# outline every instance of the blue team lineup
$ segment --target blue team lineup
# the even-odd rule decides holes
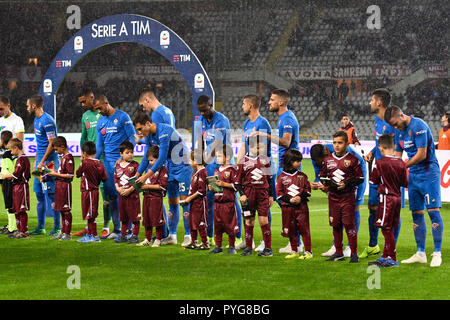
[[[11,238],[22,239],[45,234],[45,217],[53,217],[53,229],[48,234],[52,240],[71,241],[74,236],[81,243],[93,243],[105,241],[155,247],[166,245],[180,246],[187,250],[203,250],[212,255],[220,253],[273,257],[271,208],[278,205],[281,210],[281,236],[286,238],[287,245],[277,251],[287,259],[309,260],[315,258],[310,230],[308,201],[312,190],[320,190],[328,196],[328,214],[333,240],[328,251],[321,253],[328,261],[348,261],[353,264],[368,259],[368,264],[384,268],[397,267],[401,264],[428,263],[425,247],[427,234],[426,213],[431,221],[434,246],[429,267],[438,267],[442,264],[441,249],[443,234],[443,221],[441,216],[440,169],[435,153],[435,144],[429,127],[423,120],[404,114],[401,108],[391,104],[391,95],[385,87],[373,91],[368,106],[374,116],[375,146],[368,154],[362,155],[351,145],[346,131],[332,133],[332,144],[317,144],[310,147],[315,176],[313,180],[302,172],[302,154],[299,149],[299,126],[297,118],[289,108],[289,93],[283,89],[272,90],[267,106],[262,106],[260,96],[250,94],[242,98],[242,110],[248,118],[243,125],[242,139],[236,160],[231,147],[230,121],[215,109],[211,97],[204,95],[197,97],[196,106],[200,116],[193,122],[192,149],[188,147],[182,136],[177,130],[174,116],[170,108],[162,104],[151,89],[144,89],[137,100],[143,110],[132,119],[125,112],[109,104],[108,97],[86,88],[79,95],[79,101],[89,117],[88,133],[81,138],[81,165],[76,169],[65,138],[59,135],[53,117],[43,110],[44,99],[37,94],[27,99],[27,111],[33,115],[37,149],[34,165],[27,167],[35,176],[33,188],[37,201],[37,227],[29,233],[27,213],[30,209],[29,177],[21,141],[15,138],[5,141],[2,133],[2,144],[18,159],[13,172],[1,179],[11,179],[14,189],[11,208],[16,217],[17,230],[9,234]],[[417,251],[408,259],[397,262],[396,245],[401,227],[400,210],[404,205],[405,187],[408,193]],[[72,234],[72,180],[80,178],[82,216],[87,226],[82,230]],[[360,213],[367,181],[369,181],[368,220],[369,243],[361,244],[357,241],[361,223]],[[264,107],[278,115],[277,134],[273,134],[270,124],[259,112]],[[101,234],[97,234],[98,206],[102,202],[105,223]],[[135,144],[144,144],[144,155],[140,163],[133,161]],[[257,215],[263,241],[256,246],[253,235]],[[181,219],[184,226],[184,239],[176,239]],[[272,160],[272,143],[278,146],[278,162]],[[383,249],[378,243],[380,229],[385,241]],[[145,239],[139,239],[141,222],[145,232]],[[167,195],[168,209],[162,202]],[[108,230],[111,218],[114,230]],[[404,151],[409,159],[402,161]],[[344,243],[344,230],[349,244]],[[229,242],[222,240],[225,233]]]

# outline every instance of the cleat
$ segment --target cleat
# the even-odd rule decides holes
[[[183,247],[187,246],[188,244],[192,242],[191,237],[190,235],[186,235],[185,234],[184,239],[181,245]]]
[[[209,252],[210,254],[214,254],[221,253],[223,252],[222,248],[218,246],[215,246],[214,249]]]
[[[87,235],[87,231],[88,230],[84,229],[78,232],[73,234],[72,236],[79,237],[81,237],[85,235],[86,233]]]
[[[415,263],[427,263],[427,259],[425,253],[420,253],[418,252],[416,253],[408,259],[404,260],[403,260],[400,262],[406,264]]]
[[[232,246],[228,248],[227,253],[228,254],[237,254],[237,252],[235,248],[235,247]]]
[[[9,235],[9,238],[13,239],[17,237],[17,235],[21,232],[17,230],[13,232]]]
[[[265,246],[264,240],[262,240],[258,246],[257,248],[256,246],[255,250],[254,248],[255,252],[262,252],[264,250]]]
[[[128,240],[128,244],[138,244],[139,242],[139,240],[138,235],[136,235],[132,234],[132,235]]]
[[[56,236],[61,234],[61,229],[51,229],[53,230],[46,235],[48,236]]]
[[[62,234],[62,236],[58,239],[61,241],[71,240],[72,238],[73,237],[69,234]]]
[[[273,256],[273,253],[271,248],[264,248],[264,250],[263,251],[258,253],[258,256],[264,256],[269,257]]]
[[[205,244],[203,243],[201,244],[194,249],[198,250],[209,250],[210,248],[208,244]]]
[[[92,236],[87,234],[81,238],[77,240],[77,242],[88,243],[86,242],[91,242]]]
[[[147,240],[148,239],[144,239],[143,241],[135,245],[138,246],[148,246],[152,245],[152,242]]]
[[[289,242],[287,246],[284,247],[279,249],[279,253],[285,253],[289,254],[293,251],[291,247],[290,242]]]
[[[169,236],[167,237],[162,239],[161,241],[161,245],[174,244],[176,245],[177,243],[177,239],[176,235],[169,234]]]
[[[109,234],[109,231],[105,229],[103,229],[100,235],[101,240],[102,239],[106,239]]]
[[[432,260],[430,264],[430,267],[439,267],[441,264],[442,263],[441,252],[433,252],[432,255]]]
[[[121,233],[119,232],[114,232],[113,230],[113,232],[107,235],[106,239],[110,240],[111,239],[116,239],[120,237],[121,235]]]
[[[359,261],[359,259],[358,254],[351,254],[349,263],[358,263]]]
[[[46,234],[46,230],[44,229],[36,228],[29,234],[32,235],[44,235]]]
[[[380,252],[381,251],[378,245],[378,243],[376,246],[372,247],[368,246],[364,248],[364,250],[359,256],[359,258],[366,258],[371,255],[378,255]]]
[[[334,244],[329,250],[321,254],[321,256],[327,256],[329,257],[333,255],[336,251]]]
[[[343,254],[340,254],[335,252],[334,254],[329,257],[329,258],[325,260],[328,261],[345,261],[345,258]]]
[[[251,248],[246,247],[242,253],[241,252],[241,256],[245,256],[252,255],[252,253],[253,253]]]
[[[208,238],[207,242],[209,246],[215,246],[215,242],[214,237],[208,237]]]
[[[51,240],[60,240],[61,238],[64,234],[60,233],[61,234],[58,234],[52,237]]]
[[[344,256],[344,257],[348,258],[351,257],[351,250],[349,246],[346,246],[343,252]]]
[[[90,239],[89,243],[90,242],[101,242],[101,240],[99,236],[98,235],[96,236],[92,236],[91,234]]]
[[[311,259],[313,258],[313,254],[307,251],[305,251],[298,259],[302,260],[306,260]]]
[[[381,267],[381,265],[385,263],[387,259],[382,257],[379,257],[377,260],[369,262],[368,263],[369,267],[370,265],[374,265],[376,266]]]
[[[299,256],[299,254],[297,252],[293,251],[288,255],[284,257],[287,259],[291,259],[300,257]]]
[[[127,236],[122,234],[123,235],[121,235],[115,239],[114,240],[115,243],[121,243],[128,242],[128,240]]]
[[[240,240],[242,241],[238,244],[236,240],[235,247],[236,249],[241,250],[245,249],[246,246],[245,241]]]
[[[161,240],[157,239],[155,239],[152,245],[152,247],[160,247],[161,245]]]
[[[185,249],[190,249],[194,250],[198,247],[197,246],[194,242],[191,242],[189,245],[185,246]]]
[[[380,265],[380,267],[387,268],[395,267],[399,267],[399,263],[398,262],[394,260],[389,257],[388,257],[383,264]]]

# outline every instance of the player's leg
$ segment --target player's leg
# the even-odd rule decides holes
[[[210,245],[214,245],[214,196],[214,192],[208,190],[207,193],[208,214],[208,221],[209,221],[207,230],[207,234]]]
[[[261,229],[265,247],[257,256],[273,256],[271,244],[271,228],[269,224],[268,218],[269,212],[269,201],[267,197],[263,196],[263,198],[257,198],[256,206],[258,213],[258,219]]]
[[[366,258],[371,255],[377,255],[381,251],[378,244],[378,236],[379,228],[375,227],[375,221],[377,213],[377,210],[379,199],[377,190],[378,186],[370,184],[369,189],[369,197],[368,201],[369,215],[368,219],[369,235],[369,246],[365,247],[363,251],[359,256],[359,258]]]
[[[30,231],[30,235],[39,235],[46,234],[45,227],[45,217],[46,201],[45,196],[42,189],[42,185],[40,181],[35,176],[34,179],[33,188],[36,196],[37,202],[37,214],[38,224],[36,228],[31,232]]]
[[[185,169],[186,173],[180,177],[179,188],[180,200],[185,200],[189,194],[190,184],[190,178],[193,171],[191,167],[185,167],[188,169]],[[184,234],[184,238],[181,246],[185,247],[187,245],[191,242],[189,219],[190,205],[182,206],[183,216]]]
[[[54,226],[52,230],[46,235],[51,236],[55,236],[60,234],[61,232],[61,215],[59,211],[55,211],[54,209],[55,195],[54,193],[49,193],[44,191],[44,195],[46,204],[46,216],[52,216],[54,221]]]
[[[168,224],[169,236],[162,242],[165,244],[177,244],[177,228],[179,220],[179,202],[180,198],[179,189],[179,182],[176,180],[171,180],[168,184],[167,193],[169,205],[168,220]]]
[[[114,228],[112,232],[107,236],[107,239],[114,239],[118,237],[121,233],[121,228],[119,208],[119,199],[117,191],[114,184],[114,168],[115,162],[109,161],[104,162],[105,167],[108,178],[103,185],[105,194],[109,199],[109,207]]]
[[[253,233],[255,221],[255,212],[253,211],[250,217],[244,217],[244,222],[245,222],[244,226],[245,230],[245,239],[246,247],[242,253],[241,252],[241,256],[252,255]]]
[[[302,238],[304,245],[305,250],[303,255],[299,257],[299,258],[303,260],[312,258],[313,257],[312,253],[311,240],[310,227],[309,218],[309,214],[306,210],[306,212],[302,212],[298,215],[297,216],[296,220],[297,228],[302,237]]]
[[[101,183],[100,188],[100,192],[102,196],[103,208],[103,225],[102,232],[100,236],[101,239],[105,239],[108,236],[109,232],[109,227],[112,217],[110,209],[110,201],[109,196],[107,196],[104,190],[103,183]]]

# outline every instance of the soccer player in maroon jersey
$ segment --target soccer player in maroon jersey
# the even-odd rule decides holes
[[[379,202],[376,219],[374,225],[380,228],[385,239],[385,243],[382,256],[378,259],[369,263],[369,265],[376,265],[380,267],[396,267],[399,265],[396,259],[396,243],[394,235],[394,228],[398,226],[401,208],[401,187],[407,187],[408,183],[407,170],[406,166],[403,160],[394,156],[394,140],[392,136],[388,134],[382,134],[378,140],[378,147],[383,157],[377,160],[370,176],[370,183],[378,186]]]
[[[149,246],[151,244],[153,226],[156,230],[156,237],[153,243],[152,247],[158,247],[161,245],[161,241],[163,237],[165,221],[164,218],[164,208],[163,199],[166,194],[169,174],[166,167],[162,166],[154,175],[147,179],[145,184],[141,186],[143,193],[143,205],[142,207],[143,219],[142,223],[145,229],[145,240],[136,245],[139,246]],[[149,162],[149,167],[153,166],[156,161],[159,157],[159,147],[155,145],[149,148],[146,155]]]
[[[139,235],[141,215],[140,201],[139,192],[132,186],[128,180],[136,175],[139,165],[140,164],[133,160],[133,153],[134,147],[132,143],[128,141],[123,141],[119,146],[119,150],[122,160],[117,163],[115,168],[114,181],[116,189],[119,195],[119,209],[120,219],[122,224],[121,229],[121,235],[113,241],[120,243],[126,242],[130,244],[135,244],[139,243]],[[130,222],[133,224],[132,235],[128,240],[128,230]]]
[[[30,169],[30,164],[29,160],[23,151],[23,145],[21,140],[17,138],[12,138],[8,143],[7,147],[13,156],[17,157],[14,172],[10,174],[3,175],[2,179],[7,179],[12,178],[13,188],[13,203],[12,208],[15,213],[17,227],[17,231],[10,235],[10,238],[29,238],[28,227],[28,221],[27,210],[29,210],[30,204],[30,200],[28,180],[31,178]]]
[[[236,190],[234,186],[235,170],[233,166],[230,165],[233,154],[233,149],[228,145],[224,144],[222,150],[216,150],[216,160],[221,166],[215,170],[214,175],[218,177],[217,186],[221,187],[223,191],[215,192],[214,195],[214,220],[215,248],[209,252],[213,254],[223,252],[222,247],[222,237],[223,233],[227,233],[229,240],[229,247],[227,253],[230,254],[236,254],[235,243],[235,235],[239,232],[239,228],[236,213],[236,207],[235,203],[236,197]],[[212,185],[209,185],[209,190],[214,192]]]
[[[290,149],[285,153],[284,160],[284,167],[283,171],[278,177],[276,187],[277,200],[280,201],[282,213],[282,235],[289,237],[292,251],[286,258],[289,259],[297,257],[302,260],[309,259],[313,257],[311,249],[311,241],[309,221],[309,209],[307,203],[307,199],[311,194],[311,187],[307,175],[299,171],[302,160],[302,153],[298,150],[294,149]],[[305,249],[305,251],[299,258],[298,251],[298,232],[301,234]]]
[[[76,172],[76,177],[81,179],[80,183],[81,195],[81,203],[83,220],[88,220],[88,232],[81,238],[76,241],[80,242],[100,242],[100,239],[97,234],[97,230],[96,219],[98,215],[99,187],[100,183],[107,180],[107,174],[104,165],[99,160],[95,159],[96,149],[95,143],[88,141],[83,144],[82,149],[81,163]]]
[[[54,240],[71,240],[72,216],[71,212],[72,206],[72,188],[71,183],[74,176],[74,160],[73,155],[69,153],[66,139],[62,136],[58,136],[51,142],[56,153],[61,156],[60,163],[58,171],[53,170],[48,174],[56,178],[55,189],[55,212],[60,212],[62,220],[62,233],[51,238]]]
[[[205,163],[201,151],[192,150],[190,153],[190,164],[193,169],[193,173],[190,186],[189,195],[182,204],[183,205],[191,204],[189,215],[189,221],[191,233],[191,243],[185,247],[185,249],[208,250],[209,248],[206,229],[208,224],[208,210],[206,194],[207,188],[207,171],[205,167]],[[202,244],[197,247],[196,243],[199,231],[202,242]]]
[[[237,170],[235,182],[236,188],[239,192],[245,221],[245,234],[246,247],[241,254],[243,256],[252,255],[253,232],[255,221],[255,215],[257,210],[259,223],[262,231],[265,248],[257,254],[260,256],[273,256],[271,245],[271,230],[268,219],[269,208],[273,205],[272,188],[272,175],[270,163],[270,159],[266,156],[266,144],[256,135],[248,138],[249,152],[237,166]]]
[[[319,176],[323,184],[318,188],[328,194],[329,202],[329,222],[333,229],[333,235],[336,252],[326,260],[329,261],[341,261],[345,260],[342,248],[343,235],[342,224],[347,234],[351,252],[350,263],[354,263],[359,262],[357,251],[357,232],[355,224],[355,195],[356,187],[364,181],[362,169],[358,159],[346,150],[349,144],[347,133],[343,131],[338,131],[333,136],[333,147],[335,152],[327,156],[324,160],[320,171]]]

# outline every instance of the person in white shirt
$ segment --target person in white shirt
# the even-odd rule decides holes
[[[22,118],[17,115],[11,111],[10,102],[9,98],[4,96],[0,96],[0,131],[7,130],[12,132],[13,136],[19,138],[22,142],[24,139],[24,131],[25,133],[24,124]]]

